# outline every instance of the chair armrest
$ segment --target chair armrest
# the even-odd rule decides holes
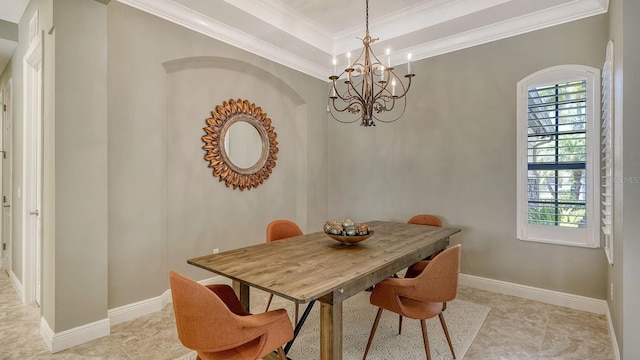
[[[293,330],[290,319],[285,309],[278,309],[262,313],[246,316],[240,316],[237,320],[244,334],[249,338],[255,338],[263,335],[269,332],[281,332],[293,339]]]
[[[425,261],[420,261],[414,264],[409,267],[406,273],[405,278],[414,278],[418,276],[427,267],[430,262],[430,260],[423,260]]]
[[[211,285],[207,285],[206,287],[213,292],[226,304],[230,311],[237,315],[242,316],[251,315],[243,309],[241,304],[233,288],[228,285],[224,284],[213,284]]]

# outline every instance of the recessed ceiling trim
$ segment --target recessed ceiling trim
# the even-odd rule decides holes
[[[414,59],[418,60],[448,53],[506,38],[589,17],[607,12],[607,7],[602,5],[599,0],[584,0],[571,2],[516,18],[475,29],[406,49],[402,49],[398,52],[411,52]]]
[[[495,6],[508,2],[513,0],[439,0],[424,3],[409,7],[370,21],[370,32],[374,37],[385,36],[382,40],[386,40],[442,23]],[[358,39],[364,36],[364,27],[360,25],[336,34],[335,39],[334,55],[341,54],[362,47],[362,41]]]
[[[208,36],[275,62],[320,79],[326,80],[330,71],[329,66],[324,64],[320,65],[310,60],[303,58],[285,50],[274,46],[251,35],[238,30],[169,0],[117,0],[120,2],[189,29]]]
[[[290,8],[278,0],[270,0],[267,5],[266,1],[248,0],[222,0],[233,6],[266,22],[282,31],[293,35],[303,41],[319,49],[328,53],[333,53],[333,36],[320,27],[317,23],[310,20],[306,17]]]

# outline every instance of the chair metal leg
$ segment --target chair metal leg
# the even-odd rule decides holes
[[[294,330],[294,335],[293,339],[289,341],[286,345],[284,349],[286,355],[288,353],[290,349],[298,335],[307,318],[311,311],[316,301],[317,300],[312,300],[307,306],[302,315],[301,319],[296,324]]]
[[[378,325],[380,320],[383,309],[379,308],[375,319],[367,345],[363,356],[363,360],[365,360],[369,350]]]
[[[286,356],[282,347],[279,347],[277,350],[278,356],[279,354],[279,359],[282,360],[286,360]]]
[[[267,305],[265,311],[265,312],[269,311],[269,308],[273,298],[273,294],[270,294]]]
[[[428,338],[426,325],[426,321],[423,319],[419,321],[421,321],[421,325],[423,337],[424,345],[426,353],[427,360],[431,360],[430,350]]]
[[[453,347],[449,334],[447,326],[442,313],[440,313],[439,316],[440,321],[446,337],[448,343],[452,354],[453,355],[453,359],[456,359],[455,353]]]
[[[403,320],[403,316],[401,315],[399,315],[399,333],[397,334],[401,335],[402,327]]]

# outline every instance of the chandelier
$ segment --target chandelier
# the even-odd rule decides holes
[[[390,50],[386,49],[387,61],[386,65],[381,62],[372,51],[370,45],[380,38],[372,38],[369,34],[369,1],[366,0],[366,32],[364,38],[362,38],[363,48],[359,56],[352,62],[351,53],[347,51],[347,67],[338,75],[336,71],[337,58],[333,58],[333,75],[328,78],[332,81],[328,103],[329,111],[334,119],[343,123],[352,123],[361,119],[361,126],[376,126],[375,121],[389,123],[397,120],[403,115],[406,108],[406,95],[411,85],[411,81],[415,74],[411,73],[411,54],[408,53],[407,72],[404,76],[405,82],[395,73],[390,61]],[[384,114],[393,110],[397,102],[401,104],[402,109],[399,115],[390,119],[385,119]],[[341,113],[346,112],[361,115],[352,120],[343,120],[336,117],[336,112]]]

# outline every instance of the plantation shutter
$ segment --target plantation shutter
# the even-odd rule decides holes
[[[613,264],[613,165],[612,148],[613,144],[612,135],[612,120],[613,79],[612,68],[613,42],[609,40],[606,53],[606,60],[603,67],[602,76],[602,162],[602,227],[604,241],[604,249],[610,264]]]
[[[586,167],[587,159],[586,131],[587,109],[587,86],[585,80],[528,88],[527,145],[527,197],[528,201],[527,216],[528,224],[559,227],[587,227],[587,195],[586,191],[587,181]]]

